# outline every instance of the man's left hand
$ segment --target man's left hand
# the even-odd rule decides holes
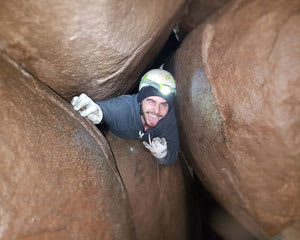
[[[152,139],[152,142],[150,138],[149,139],[149,143],[148,143],[144,141],[143,143],[146,148],[150,151],[153,156],[159,159],[164,158],[167,154],[167,142],[165,138],[161,138],[157,137]]]

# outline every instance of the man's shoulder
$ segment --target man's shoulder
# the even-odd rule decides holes
[[[136,101],[137,103],[137,99],[136,94],[132,94],[134,95],[123,95],[115,97],[105,100],[96,103],[100,105],[116,105],[116,107],[121,106],[123,106],[127,104],[135,104]]]
[[[179,140],[177,124],[175,112],[173,111],[171,111],[171,112],[167,114],[167,116],[158,123],[154,130],[156,136],[163,137],[165,137],[168,143],[168,147],[169,146],[173,149],[178,149],[179,145]]]
[[[128,95],[126,94],[127,95],[122,95],[116,98],[119,98],[121,100],[128,101],[132,102],[137,100],[137,94]]]
[[[155,128],[159,131],[162,132],[167,132],[176,130],[177,132],[177,122],[175,112],[173,108],[172,111],[167,114],[166,117],[165,117],[161,120],[160,121]]]
[[[101,107],[103,114],[103,119],[108,125],[111,131],[117,133],[117,132],[122,133],[128,129],[128,124],[131,124],[135,122],[135,119],[138,119],[139,110],[138,107],[137,100],[135,95],[123,95],[116,97],[103,101],[96,103]]]
[[[165,117],[167,123],[169,124],[171,123],[175,123],[172,125],[176,124],[175,125],[177,124],[176,116],[174,108],[172,108],[172,110],[167,114],[166,119]]]

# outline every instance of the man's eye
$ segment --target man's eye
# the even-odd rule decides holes
[[[148,99],[148,101],[147,99],[148,103],[152,104],[156,102],[155,101]]]

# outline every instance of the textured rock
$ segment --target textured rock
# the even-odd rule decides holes
[[[131,203],[134,219],[137,236],[138,240],[151,240],[156,239],[160,240],[164,239],[181,240],[188,239],[187,220],[187,212],[186,191],[180,161],[173,165],[169,166],[164,166],[158,165],[156,161],[150,153],[144,147],[141,141],[122,139],[117,137],[109,132],[106,136],[114,154],[121,177],[128,192],[129,199]]]
[[[144,69],[152,60],[166,41],[183,7],[185,0],[157,0],[153,1],[139,0],[124,1],[114,0],[64,1],[34,1],[2,0],[0,4],[0,48],[6,52],[26,69],[61,95],[70,100],[72,96],[85,92],[97,101],[114,95],[123,93],[134,87],[138,78]]]
[[[94,126],[81,118],[79,114],[73,111],[69,104],[56,95],[45,85],[34,79],[27,73],[22,70],[1,53],[0,58],[0,178],[0,238],[4,240],[24,239],[28,240],[57,239],[135,239],[133,224],[127,194],[115,167],[112,155],[105,139]]]
[[[271,236],[287,228],[299,219],[300,213],[300,66],[300,14],[300,2],[296,0],[288,1],[245,1],[231,1],[209,20],[190,34],[183,43],[172,60],[169,68],[174,74],[178,84],[179,122],[181,139],[184,139],[184,150],[199,177],[222,204],[250,230],[254,233]]]
[[[283,231],[271,238],[269,239],[272,240],[299,240],[300,236],[300,221],[298,221],[293,224],[292,224]]]
[[[208,17],[210,15],[220,8],[221,7],[227,2],[230,0],[191,0],[189,4],[187,6],[183,17],[180,22],[179,27],[179,34],[182,38],[184,37],[201,23],[203,23]]]

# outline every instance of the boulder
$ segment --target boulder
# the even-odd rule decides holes
[[[188,219],[186,198],[187,194],[185,185],[185,181],[181,166],[180,159],[174,165],[168,166],[159,165],[155,159],[151,154],[143,145],[141,141],[137,140],[122,139],[108,132],[106,136],[114,154],[121,177],[127,190],[133,213],[137,238],[140,240],[151,240],[156,239],[161,240],[165,239],[180,240],[188,239]]]
[[[194,29],[201,23],[202,23],[212,14],[220,8],[226,3],[230,0],[191,0],[185,9],[184,14],[182,18],[179,23],[179,27],[178,32],[179,38],[183,39],[186,35]]]
[[[225,6],[202,25],[198,26],[185,40],[170,62],[168,69],[173,72],[177,81],[178,91],[179,118],[178,122],[183,150],[198,176],[219,201],[224,206],[249,230],[256,235],[272,236],[292,226],[299,226],[300,204],[300,57],[298,49],[300,49],[300,2],[296,0],[284,1],[237,0],[228,2]]]
[[[134,227],[127,194],[116,168],[112,154],[105,139],[95,126],[85,120],[76,112],[72,110],[71,105],[57,95],[48,87],[35,79],[1,52],[0,62],[0,167],[0,239],[26,239],[30,240],[55,239],[60,240],[73,239],[135,239]]]
[[[30,0],[26,1],[10,0],[2,0],[0,4],[0,49],[4,51],[24,68],[53,89],[60,95],[69,100],[75,95],[85,92],[95,100],[100,100],[124,93],[135,87],[137,79],[159,51],[167,39],[181,13],[186,0],[157,0],[153,1],[141,0],[122,1],[116,0],[108,0],[100,1],[96,0],[84,1],[77,0],[72,2],[65,0],[48,1],[44,0],[38,1]]]

